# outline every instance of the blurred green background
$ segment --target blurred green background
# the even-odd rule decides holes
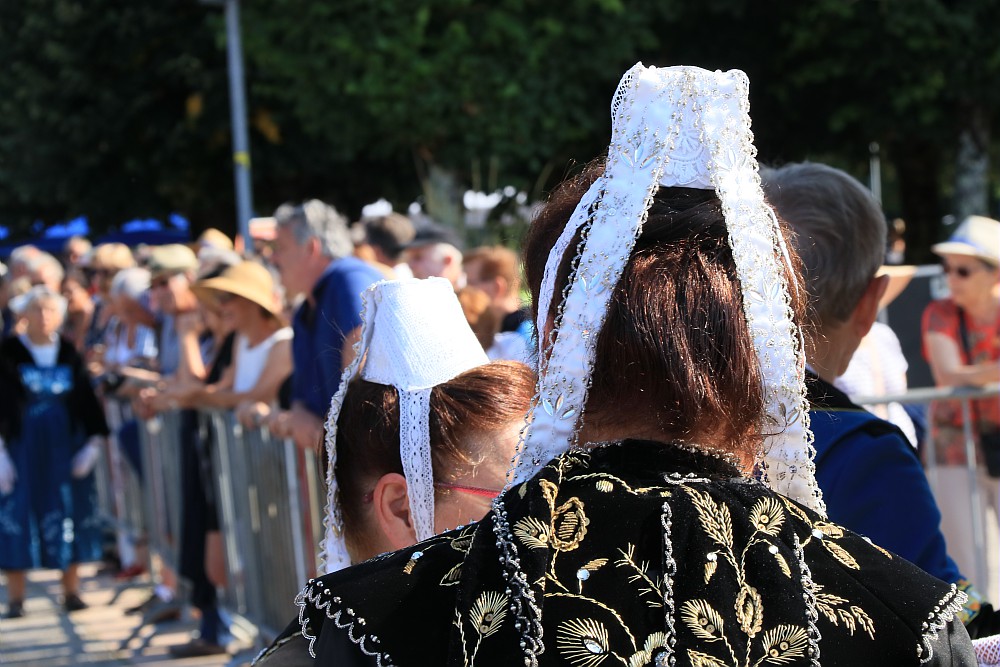
[[[1000,104],[1000,3],[995,0],[811,0],[805,1],[691,0],[492,0],[241,0],[255,213],[266,216],[281,202],[319,196],[357,219],[363,205],[384,196],[400,210],[419,198],[430,214],[457,225],[465,190],[494,191],[511,185],[534,202],[570,171],[600,154],[610,135],[609,103],[619,77],[633,63],[744,69],[751,79],[751,109],[760,161],[771,164],[808,159],[833,163],[869,183],[869,144],[878,143],[886,214],[908,221],[908,261],[925,261],[927,246],[945,233],[940,220],[973,212],[997,215],[998,181],[990,165]],[[236,232],[223,14],[219,7],[192,0],[4,0],[0,5],[0,223],[22,238],[37,221],[49,224],[86,214],[94,234],[132,218],[181,212],[196,230],[210,226]]]

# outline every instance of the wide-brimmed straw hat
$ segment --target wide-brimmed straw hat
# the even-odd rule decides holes
[[[275,295],[275,285],[271,273],[258,262],[244,261],[223,271],[219,276],[198,282],[192,288],[200,299],[213,303],[217,302],[216,292],[222,292],[242,297],[260,306],[275,316],[281,316],[281,307]]]
[[[899,296],[907,286],[915,275],[917,268],[915,265],[887,265],[882,266],[877,272],[876,276],[888,275],[890,279],[888,286],[880,301],[879,307],[881,309],[885,308]]]
[[[1000,221],[982,216],[970,216],[963,221],[947,241],[933,245],[931,249],[936,255],[959,255],[975,257],[995,267],[1000,266]]]

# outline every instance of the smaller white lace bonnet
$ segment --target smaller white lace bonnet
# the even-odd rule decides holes
[[[335,475],[337,423],[346,393],[352,380],[360,372],[361,379],[395,387],[399,395],[400,452],[417,539],[424,540],[434,535],[434,492],[429,430],[429,402],[432,388],[490,360],[469,326],[450,282],[441,278],[378,281],[363,293],[361,337],[355,348],[356,357],[343,373],[339,389],[332,399],[326,424],[327,474],[328,492],[319,567],[321,573],[328,573],[351,565],[345,543]]]
[[[767,415],[765,453],[761,464],[766,482],[776,490],[823,513],[824,507],[815,477],[804,382],[805,360],[801,333],[795,323],[785,273],[789,258],[775,215],[764,199],[750,124],[748,77],[739,70],[713,72],[694,67],[647,68],[639,62],[623,76],[612,102],[612,136],[603,173],[583,197],[549,255],[539,295],[537,330],[544,333],[552,300],[561,296],[553,330],[539,341],[539,381],[528,428],[510,480],[525,481],[547,462],[575,444],[589,387],[597,337],[604,324],[609,302],[643,227],[652,200],[659,187],[681,187],[714,190],[721,201],[743,297],[744,309],[764,378]],[[562,295],[554,295],[556,275],[566,252],[574,252],[570,284]],[[570,248],[576,232],[582,232],[582,243]]]

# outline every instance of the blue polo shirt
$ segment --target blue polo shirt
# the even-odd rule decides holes
[[[373,267],[354,257],[345,257],[332,262],[312,289],[313,304],[305,300],[294,315],[292,325],[294,336],[292,340],[293,366],[291,400],[297,401],[322,420],[328,412],[331,398],[338,388],[341,375],[341,352],[345,336],[361,324],[361,294],[372,284],[382,278],[381,274]]]

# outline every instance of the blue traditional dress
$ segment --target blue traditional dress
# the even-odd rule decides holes
[[[39,568],[65,569],[72,563],[96,560],[100,558],[100,528],[95,511],[96,492],[93,473],[77,480],[71,473],[71,460],[91,436],[109,434],[104,413],[90,383],[79,354],[69,342],[58,339],[56,355],[47,358],[25,338],[9,337],[0,344],[0,430],[16,471],[17,479],[11,494],[0,494],[0,570],[21,570]]]

